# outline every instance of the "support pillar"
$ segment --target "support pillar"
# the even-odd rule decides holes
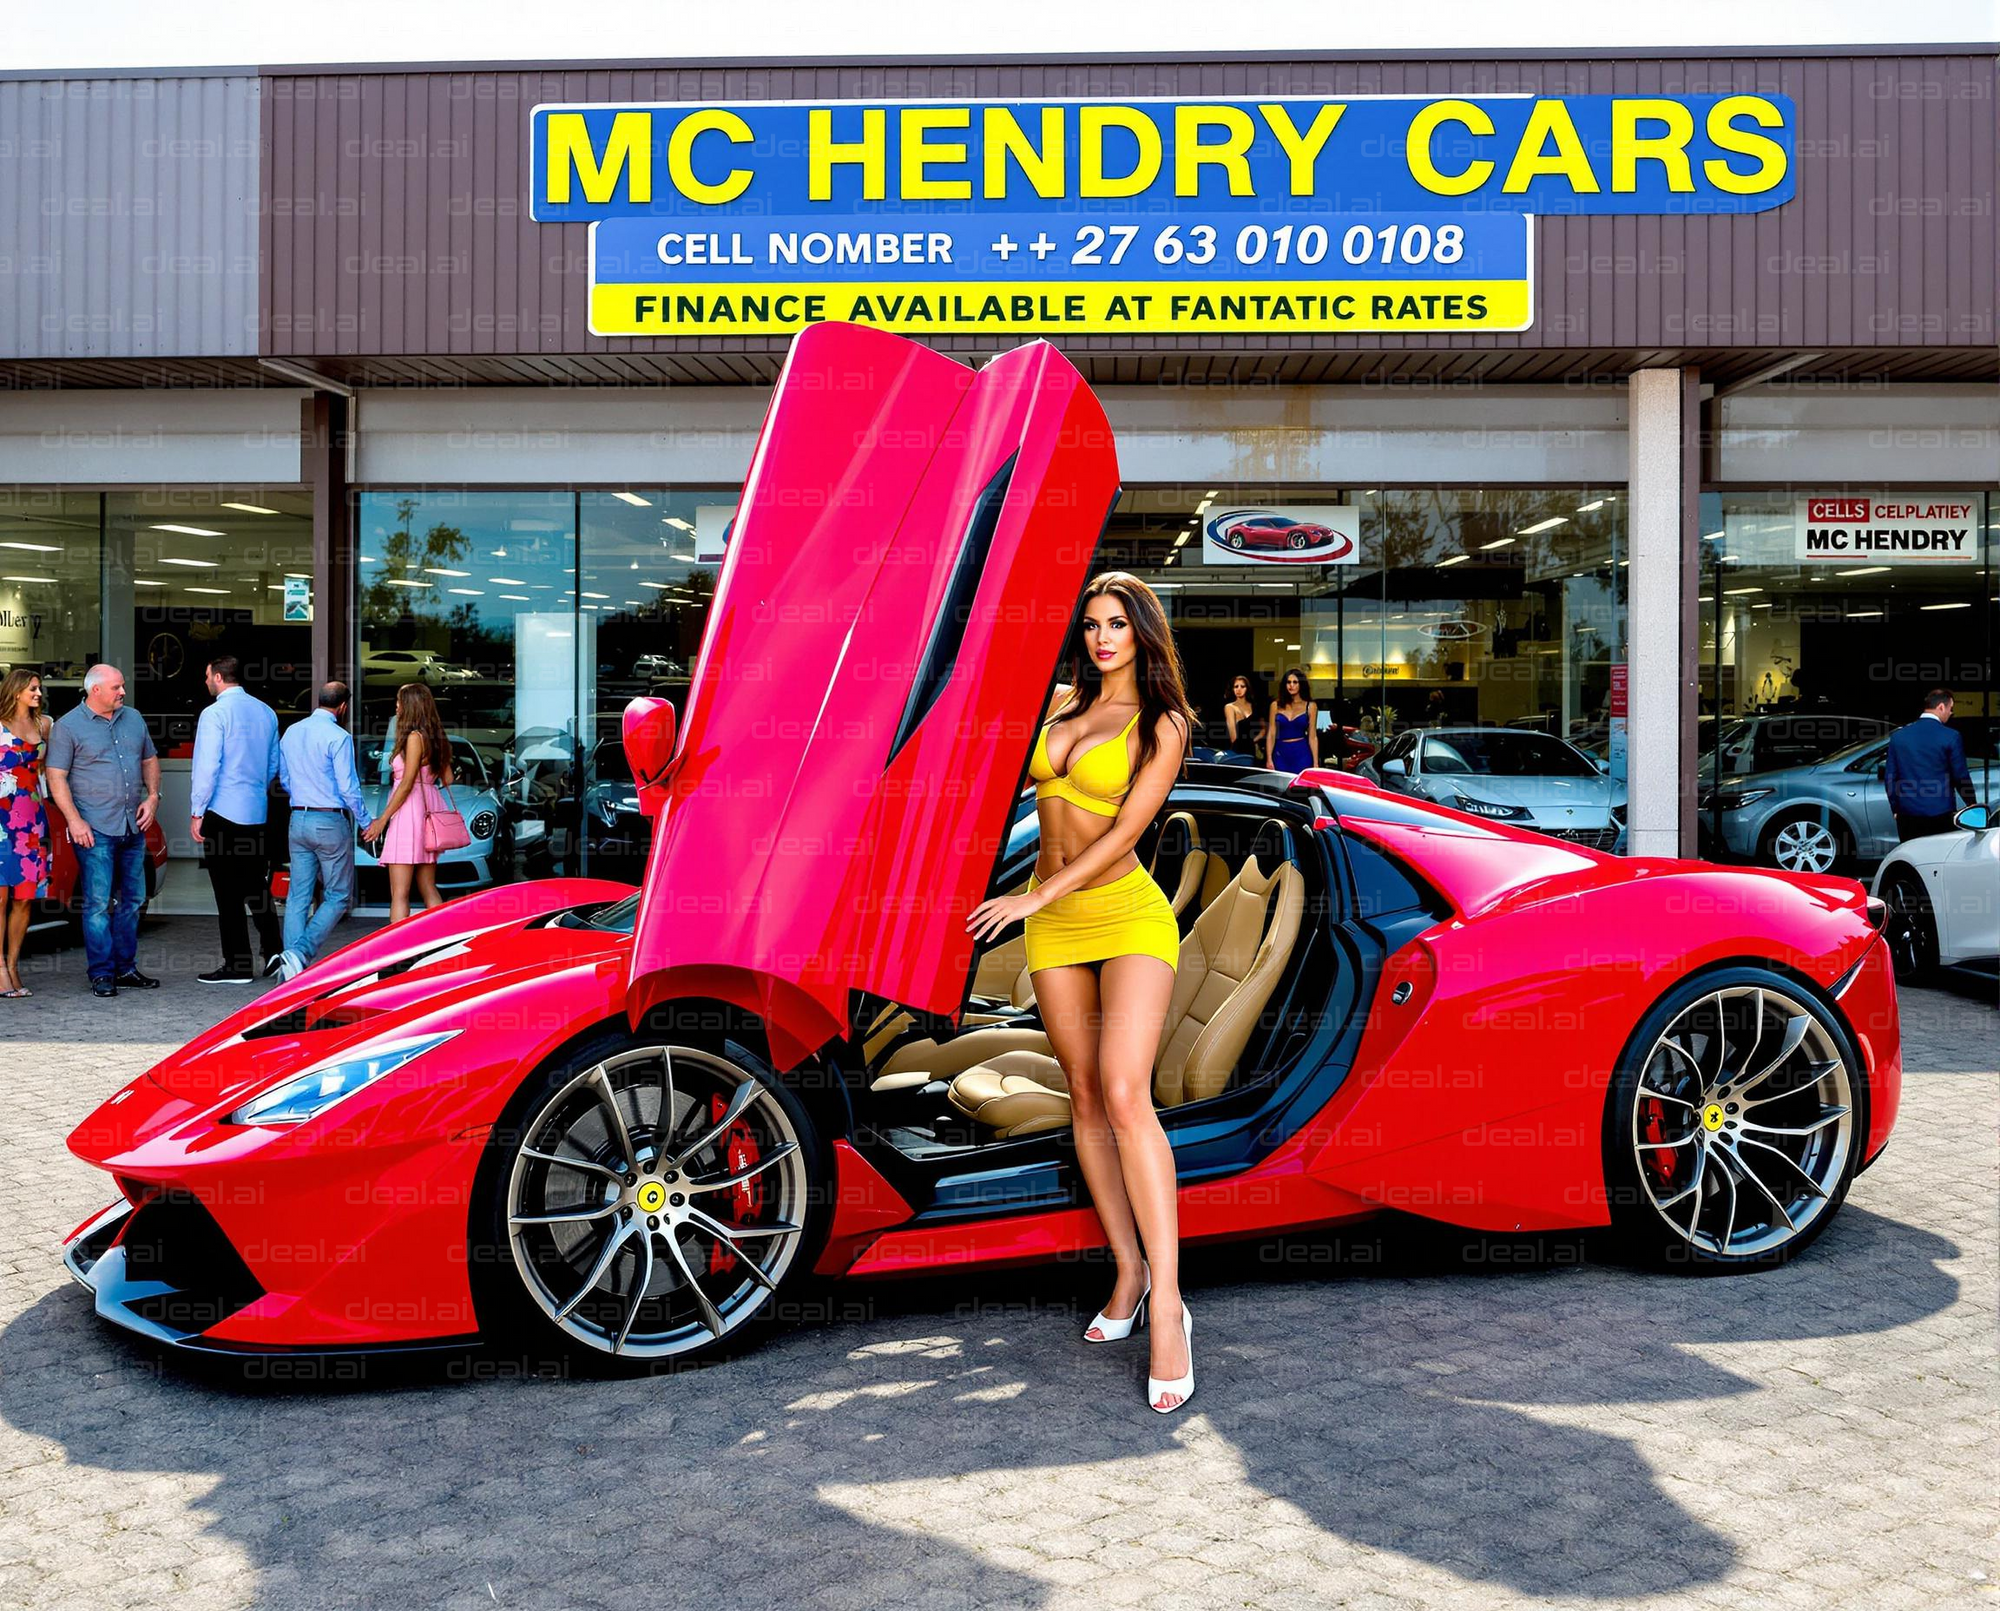
[[[1628,850],[1637,856],[1693,855],[1695,843],[1700,427],[1699,376],[1695,369],[1657,368],[1633,372],[1628,388],[1630,461],[1628,475],[1631,557],[1628,580]]]
[[[355,547],[351,532],[347,442],[350,399],[322,390],[302,400],[302,474],[312,490],[314,613],[310,635],[314,683],[335,679],[356,684],[354,610]],[[359,687],[353,696],[358,713]]]

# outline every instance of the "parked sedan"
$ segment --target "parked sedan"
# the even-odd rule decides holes
[[[1895,724],[1885,719],[1809,711],[1756,715],[1725,722],[1711,747],[1705,745],[1701,766],[1701,783],[1711,785],[1718,779],[1812,764],[1842,750],[1874,738],[1886,737]]]
[[[1600,765],[1569,743],[1546,734],[1495,726],[1406,731],[1361,765],[1360,773],[1385,787],[1450,806],[1487,820],[1504,822],[1603,850],[1622,851],[1625,831],[1626,791]]]
[[[1885,735],[1848,746],[1814,763],[1726,778],[1717,787],[1707,778],[1697,804],[1704,853],[1757,862],[1795,872],[1822,873],[1849,866],[1874,864],[1896,847],[1899,838],[1882,776],[1889,742]],[[1955,723],[1965,739],[1975,786],[1985,791],[1997,770],[1994,747],[2000,724],[1974,719]]]
[[[1886,857],[1876,875],[1873,891],[1889,908],[1885,930],[1899,979],[1921,979],[1939,967],[1964,968],[1991,975],[2000,971],[2000,829],[1993,828],[1990,806],[1976,805],[1956,813],[1954,831],[1906,841]]]
[[[467,891],[482,888],[511,876],[514,849],[512,824],[504,818],[500,800],[476,749],[462,734],[448,734],[453,754],[454,784],[450,791],[451,801],[465,818],[472,840],[468,846],[439,855],[436,882],[441,892]],[[358,765],[363,795],[371,815],[380,815],[392,789],[391,751],[385,744],[359,746]],[[358,897],[363,904],[377,904],[386,899],[386,876],[371,844],[361,844],[356,855]]]

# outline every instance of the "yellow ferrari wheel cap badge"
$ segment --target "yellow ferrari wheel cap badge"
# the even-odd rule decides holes
[[[1719,1131],[1725,1123],[1725,1115],[1723,1107],[1717,1103],[1710,1103],[1704,1107],[1701,1113],[1701,1122],[1706,1129],[1711,1132]]]
[[[636,1195],[637,1204],[641,1211],[650,1214],[658,1213],[666,1205],[667,1193],[665,1186],[656,1180],[648,1180],[639,1189]]]

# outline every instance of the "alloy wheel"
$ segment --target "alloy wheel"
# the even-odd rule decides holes
[[[1854,1141],[1854,1086],[1846,1058],[1828,1028],[1800,1002],[1777,988],[1741,985],[1704,995],[1678,1014],[1654,1042],[1641,1068],[1630,1137],[1639,1175],[1655,1212],[1685,1244],[1710,1256],[1749,1260],[1773,1253],[1808,1232],[1836,1200]]]
[[[1937,964],[1938,947],[1934,920],[1926,892],[1915,878],[1898,868],[1885,882],[1882,892],[1887,911],[1884,931],[1898,979],[1918,979]]]
[[[1828,824],[1808,818],[1798,818],[1781,825],[1772,838],[1772,857],[1778,866],[1786,871],[1809,873],[1824,873],[1832,871],[1840,854],[1839,837]]]
[[[799,1138],[783,1106],[754,1074],[717,1054],[687,1046],[651,1046],[620,1053],[592,1065],[557,1089],[523,1131],[507,1188],[507,1228],[514,1264],[529,1295],[551,1322],[582,1343],[603,1353],[639,1359],[662,1358],[704,1348],[737,1329],[767,1304],[799,1252],[807,1208],[807,1169]]]

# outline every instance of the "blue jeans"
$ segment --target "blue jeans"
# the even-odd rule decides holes
[[[295,811],[289,821],[290,890],[285,902],[284,945],[304,963],[311,963],[351,905],[354,881],[355,841],[349,818],[345,813]]]
[[[93,981],[112,979],[135,970],[139,916],[146,897],[146,847],[144,834],[112,835],[98,832],[91,847],[77,847],[81,912],[88,973]]]

